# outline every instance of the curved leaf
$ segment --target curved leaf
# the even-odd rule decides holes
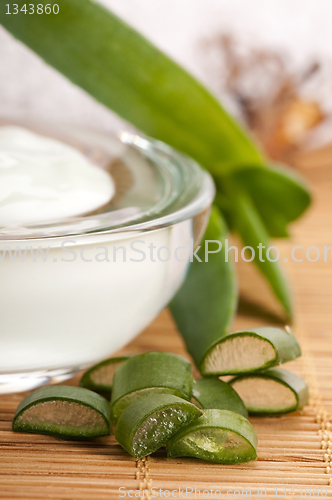
[[[255,256],[254,261],[260,270],[267,279],[275,295],[283,307],[289,318],[292,318],[292,304],[289,286],[283,273],[277,262],[270,261],[267,257],[267,250],[269,246],[269,236],[265,227],[251,199],[242,192],[239,192],[236,188],[232,190],[233,202],[234,200],[232,217],[236,228],[245,246],[251,246],[255,251]],[[261,244],[261,258],[258,249]],[[269,258],[273,258],[272,251]]]
[[[263,164],[260,153],[242,129],[227,113],[218,102],[198,81],[131,27],[99,3],[89,0],[58,0],[59,14],[43,15],[6,15],[5,4],[0,9],[0,23],[17,38],[26,44],[47,62],[102,103],[149,135],[164,141],[190,155],[211,171],[217,172],[229,170],[240,165]],[[23,0],[7,0],[10,6],[17,4],[19,9],[26,4]],[[50,0],[39,0],[39,4],[47,5]]]
[[[272,237],[288,237],[287,225],[301,216],[308,207],[310,203],[311,199],[309,192],[302,178],[284,167],[279,166],[263,169],[255,167],[251,168],[238,170],[232,174],[232,179],[238,183],[250,196],[263,222],[268,233]]]
[[[228,332],[235,312],[237,301],[237,290],[234,271],[231,261],[226,263],[224,247],[224,243],[227,236],[227,228],[216,206],[211,213],[210,220],[199,250],[197,254],[202,262],[194,261],[191,265],[186,280],[169,305],[170,309],[188,350],[199,369],[208,350],[214,343]],[[205,240],[219,240],[222,244],[222,250],[217,253],[210,254],[206,263],[205,260]]]

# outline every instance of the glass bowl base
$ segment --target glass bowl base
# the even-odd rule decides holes
[[[6,374],[0,374],[0,395],[5,394],[22,392],[32,390],[44,385],[47,385],[60,383],[74,376],[79,371],[86,367],[84,366],[74,367],[52,370],[44,370],[33,372],[26,372]]]

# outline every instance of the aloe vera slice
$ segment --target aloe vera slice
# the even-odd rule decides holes
[[[228,332],[237,306],[237,288],[233,266],[231,262],[226,262],[225,255],[225,239],[227,235],[227,227],[217,208],[214,207],[200,248],[197,254],[202,262],[195,261],[191,264],[185,281],[170,303],[169,307],[178,328],[185,342],[188,351],[194,359],[196,365],[200,371],[206,352]],[[205,240],[219,240],[223,246],[219,253],[210,254],[207,262],[205,262]]]
[[[241,415],[232,411],[216,409],[205,410],[203,415],[175,435],[167,444],[167,453],[168,457],[195,457],[201,459],[219,463],[235,463],[246,462],[257,458],[257,436],[255,430],[247,419]]]
[[[112,390],[113,380],[114,374],[116,370],[123,362],[129,358],[129,356],[121,356],[107,359],[93,366],[84,373],[80,381],[80,386],[91,390],[97,392],[104,392],[110,394]]]
[[[250,413],[273,414],[285,413],[301,409],[308,403],[309,395],[307,384],[303,379],[295,374],[284,369],[270,369],[260,373],[256,373],[237,377],[233,379],[230,383],[243,400],[247,408]]]
[[[212,347],[205,357],[201,372],[204,375],[233,375],[244,373],[253,372],[271,367],[293,360],[301,355],[300,345],[292,332],[288,327],[284,330],[280,328],[268,327],[259,327],[248,330],[231,333],[226,335]]]
[[[220,409],[229,410],[238,413],[247,418],[248,417],[248,413],[244,404],[237,392],[232,387],[232,386],[225,382],[216,378],[206,377],[208,378],[202,378],[194,382],[193,391],[193,399],[204,409]]]
[[[164,444],[177,432],[182,428],[186,426],[199,417],[203,413],[195,405],[182,399],[170,394],[151,394],[142,397],[134,402],[124,410],[119,419],[115,431],[115,436],[120,445],[129,453],[134,457],[139,458],[150,454],[157,450]]]
[[[192,395],[193,378],[191,364],[184,358],[175,354],[164,352],[150,352],[131,357],[120,365],[114,375],[111,403],[113,421],[116,422],[124,410],[135,401],[143,396],[150,394],[172,394],[184,399],[190,400]]]
[[[38,389],[27,396],[19,405],[15,414],[12,427],[15,432],[25,432],[41,434],[46,434],[77,439],[83,439],[109,435],[111,431],[110,419],[111,415],[110,405],[105,398],[87,389],[69,386],[51,386]]]

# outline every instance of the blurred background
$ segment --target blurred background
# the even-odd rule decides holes
[[[332,4],[329,0],[221,0],[101,0],[104,4],[130,23],[172,57],[188,69],[211,89],[221,100],[228,110],[248,126],[271,157],[291,162],[291,156],[300,149],[317,147],[332,140],[332,32],[331,28]],[[121,126],[122,122],[55,71],[48,67],[20,43],[16,41],[0,27],[0,116],[28,116],[84,124],[100,128],[111,129]]]

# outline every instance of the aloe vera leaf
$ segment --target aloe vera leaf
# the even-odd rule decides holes
[[[309,397],[308,387],[305,380],[293,373],[282,368],[278,369],[273,368],[259,373],[254,373],[236,377],[229,382],[242,398],[247,408],[250,413],[267,414],[280,414],[302,409],[308,403]]]
[[[270,327],[258,327],[251,329],[229,333],[213,345],[205,357],[202,366],[201,371],[203,375],[229,375],[259,371],[293,360],[301,356],[301,348],[293,332],[288,328],[285,330],[280,328]]]
[[[151,454],[167,442],[173,435],[199,417],[203,413],[196,406],[189,402],[170,394],[158,394],[144,396],[127,407],[121,415],[116,426],[115,432],[115,436],[120,445],[129,453],[134,457],[139,458]]]
[[[310,204],[310,195],[304,181],[297,175],[284,167],[279,166],[264,169],[256,168],[248,168],[235,171],[232,175],[232,179],[248,193],[252,200],[264,224],[269,236],[274,237],[288,237],[287,225],[301,216]]]
[[[204,409],[218,409],[229,410],[242,415],[247,418],[248,417],[248,413],[244,404],[241,398],[235,390],[231,386],[231,385],[217,378],[207,377],[195,381],[193,388],[193,399]]]
[[[269,236],[264,224],[251,199],[241,187],[229,177],[223,179],[223,187],[231,194],[226,197],[232,205],[232,210],[227,213],[231,218],[233,227],[238,231],[245,246],[253,248],[255,252],[254,261],[257,266],[268,281],[274,294],[279,301],[288,317],[292,318],[292,302],[289,287],[285,277],[280,267],[277,262],[273,262],[267,258],[267,250],[269,246]],[[272,251],[269,258],[275,258]],[[261,256],[258,248],[261,244]]]
[[[212,172],[228,171],[240,165],[263,165],[262,157],[250,139],[206,89],[183,69],[122,20],[98,3],[90,0],[58,0],[59,14],[41,15],[6,15],[5,7],[0,9],[0,23],[18,39],[35,51],[42,59],[62,73],[71,81],[85,90],[96,99],[149,135],[164,141],[190,155]],[[17,4],[19,9],[26,3],[22,0],[7,0],[9,5]],[[39,0],[38,4],[47,5],[49,0]]]
[[[17,432],[23,432],[47,434],[76,439],[83,439],[109,435],[111,431],[111,410],[108,401],[104,398],[96,393],[83,388],[68,386],[49,386],[38,389],[27,396],[19,405],[16,411],[13,421],[13,430]]]
[[[288,317],[291,318],[293,314],[292,301],[288,283],[284,274],[277,262],[273,262],[267,259],[267,250],[270,242],[265,228],[258,214],[251,201],[246,196],[239,196],[237,199],[237,206],[235,211],[236,225],[238,231],[245,246],[249,246],[255,249],[255,255],[254,262],[267,279],[276,297],[282,306]],[[258,248],[261,243],[262,251],[262,259],[259,258]],[[270,252],[270,259],[275,257]]]
[[[193,377],[191,365],[188,360],[176,354],[164,352],[148,352],[143,354],[131,357],[119,366],[114,375],[111,403],[113,421],[116,422],[124,410],[131,404],[145,395],[152,394],[156,395],[161,393],[170,394],[189,400],[191,399],[192,393]]]
[[[82,377],[80,381],[80,386],[91,390],[97,392],[104,392],[110,394],[112,390],[113,380],[114,374],[116,370],[123,362],[129,358],[129,356],[121,356],[104,360],[94,365],[85,372]]]
[[[223,212],[230,227],[239,233],[245,246],[251,246],[255,251],[254,262],[267,279],[275,295],[289,318],[292,318],[292,304],[290,292],[285,276],[277,262],[272,262],[267,259],[266,251],[269,246],[269,235],[278,236],[287,236],[287,224],[301,215],[310,203],[310,195],[300,178],[284,169],[262,169],[248,168],[247,172],[240,170],[226,177],[215,177],[219,191],[215,201]],[[260,243],[262,246],[260,258],[258,247]]]
[[[194,359],[196,365],[200,370],[205,356],[211,346],[228,332],[236,309],[237,301],[237,289],[234,271],[232,263],[225,260],[224,244],[227,233],[227,228],[218,210],[215,206],[211,213],[209,223],[201,243],[201,247],[197,253],[202,262],[195,261],[191,264],[185,281],[169,305],[170,310],[186,345],[188,351]],[[223,244],[222,249],[219,253],[209,254],[207,263],[205,260],[205,240],[218,240]],[[216,243],[210,245],[212,250],[216,250]]]
[[[203,415],[173,436],[167,444],[167,453],[168,457],[193,457],[218,463],[237,463],[246,462],[257,458],[257,436],[255,430],[246,418],[232,411],[216,409],[205,410]]]

